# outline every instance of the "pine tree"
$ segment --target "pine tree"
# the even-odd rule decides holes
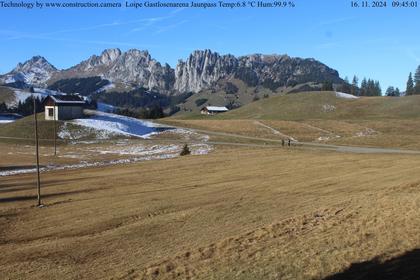
[[[382,90],[380,84],[380,82],[379,81],[375,81],[374,86],[373,96],[382,96]]]
[[[354,75],[352,82],[351,90],[351,94],[356,96],[357,94],[358,96],[358,90],[357,92],[358,85],[358,81],[359,81],[357,76]]]
[[[420,94],[420,65],[419,65],[416,70],[414,77],[414,89],[413,94]]]
[[[391,87],[388,87],[385,94],[387,95],[385,96],[395,96],[396,89],[395,91],[394,87],[390,86]]]
[[[9,110],[5,102],[1,102],[3,103],[0,103],[0,113],[8,113],[9,111]]]
[[[374,94],[375,82],[373,80],[369,79],[368,78],[367,85],[367,91],[366,95],[369,96],[375,95]]]
[[[368,88],[368,82],[366,78],[363,78],[362,82],[361,83],[360,92],[360,96],[367,96]]]
[[[395,96],[400,97],[401,95],[400,89],[397,87],[395,90]]]
[[[414,92],[414,82],[412,77],[412,73],[410,72],[407,83],[406,88],[406,95],[412,95]]]

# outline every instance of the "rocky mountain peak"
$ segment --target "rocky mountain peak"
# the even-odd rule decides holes
[[[240,80],[250,87],[261,86],[275,90],[280,87],[288,87],[307,82],[321,83],[327,81],[338,83],[343,82],[337,71],[312,58],[306,59],[290,57],[286,55],[268,54],[254,54],[237,57],[230,54],[222,55],[208,49],[193,51],[186,60],[180,60],[174,70],[167,64],[161,65],[161,63],[151,57],[150,53],[146,50],[131,49],[125,52],[117,48],[104,50],[100,55],[93,55],[86,60],[68,69],[59,71],[44,58],[40,56],[36,56],[24,63],[17,66],[12,72],[0,77],[0,82],[7,83],[15,81],[22,81],[29,84],[38,85],[49,83],[64,79],[99,76],[112,82],[122,84],[127,87],[144,87],[149,89],[167,93],[176,93],[197,92],[207,89],[213,89],[220,80],[226,80],[235,79]]]
[[[114,61],[120,57],[122,53],[120,49],[116,48],[112,48],[114,49],[108,49],[104,50],[100,56],[100,62],[103,64],[108,64]]]
[[[45,86],[47,80],[49,80],[52,74],[58,71],[54,66],[47,61],[44,57],[40,56],[35,56],[23,63],[18,63],[16,67],[10,72],[0,77],[0,83],[6,83],[4,84],[13,83],[23,83],[38,86]]]
[[[317,61],[310,59],[292,58],[286,55],[281,55],[273,54],[269,55],[259,54],[254,54],[243,56],[237,58],[232,55],[221,55],[216,52],[208,50],[197,50],[192,53],[185,62],[180,60],[175,70],[175,90],[182,92],[197,92],[211,87],[221,79],[229,79],[233,77],[243,81],[249,86],[253,86],[262,85],[274,89],[284,86],[292,86],[299,83],[314,82],[323,82],[327,80],[336,83],[342,82],[339,76],[338,72]]]
[[[23,63],[18,63],[18,65],[11,71],[16,73],[19,72],[33,72],[46,71],[50,72],[58,70],[43,57],[38,55],[39,56],[35,56]]]
[[[180,60],[175,70],[175,89],[181,92],[197,92],[203,89],[210,87],[221,78],[229,76],[237,65],[237,59],[231,55],[221,55],[218,53],[207,49],[205,50],[197,50],[192,53],[185,62]]]
[[[119,49],[106,49],[99,56],[95,55],[73,67],[56,74],[53,79],[55,81],[62,79],[99,76],[112,82],[139,86],[162,91],[170,91],[173,87],[174,70],[167,65],[163,66],[157,61],[151,57],[148,51],[133,49],[123,52]]]

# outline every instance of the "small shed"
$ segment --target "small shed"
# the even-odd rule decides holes
[[[45,120],[67,120],[72,119],[79,118],[83,117],[83,109],[86,103],[82,97],[75,95],[50,95],[44,99],[43,104],[45,108]]]
[[[201,114],[212,115],[220,113],[227,112],[228,110],[229,109],[225,107],[213,106],[206,106],[201,109]]]

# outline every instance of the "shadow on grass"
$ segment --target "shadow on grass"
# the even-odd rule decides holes
[[[346,271],[324,278],[324,280],[342,280],[346,279],[363,280],[393,280],[397,279],[402,280],[409,280],[420,279],[420,249],[416,249],[384,262],[381,262],[376,259],[360,263],[352,264]]]
[[[54,193],[46,194],[42,194],[42,199],[43,199],[60,196],[71,195],[83,193],[87,193],[92,192],[98,190],[103,190],[103,188],[97,188],[95,189],[83,190]],[[21,201],[35,200],[37,199],[37,195],[24,195],[20,196],[15,196],[3,198],[0,198],[0,203],[16,202]]]
[[[5,182],[0,184],[0,193],[5,193],[22,191],[31,190],[36,187],[35,175],[32,175],[32,177],[26,178],[18,181],[13,177],[6,177],[1,179]],[[77,178],[63,179],[63,178],[52,180],[54,179],[45,179],[41,178],[41,188],[57,187],[59,186],[66,185],[73,182],[80,182],[82,178]],[[103,178],[103,176],[91,176],[87,179]]]
[[[21,170],[35,169],[36,167],[36,165],[22,165],[18,166],[5,166],[1,167],[0,165],[0,171],[8,171]],[[44,165],[40,165],[40,168],[46,167]]]

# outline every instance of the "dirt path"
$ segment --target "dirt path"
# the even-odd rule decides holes
[[[339,135],[331,131],[326,130],[316,126],[306,123],[301,123],[305,126],[309,128],[314,129],[321,132],[332,135],[339,136]]]
[[[293,141],[292,144],[295,146],[299,146],[309,148],[314,148],[334,151],[339,152],[351,153],[376,154],[380,153],[391,154],[411,154],[415,155],[420,154],[420,151],[410,150],[395,149],[391,148],[369,147],[348,146],[344,146],[318,143]],[[283,140],[278,140],[266,138],[255,137],[223,132],[218,132],[200,129],[184,128],[182,129],[188,129],[198,133],[236,138],[258,141],[261,141],[265,143],[262,147],[268,144],[279,143]],[[214,142],[210,141],[207,143],[212,144],[237,145],[236,143],[226,142]],[[251,144],[241,143],[240,146],[250,146],[254,147],[259,144]],[[182,128],[181,126],[176,128]]]
[[[271,127],[259,121],[254,121],[254,124],[261,126],[270,130],[275,134],[280,136],[284,138],[291,139],[293,141],[298,141],[298,140],[289,135],[287,135],[279,131],[278,130]]]

